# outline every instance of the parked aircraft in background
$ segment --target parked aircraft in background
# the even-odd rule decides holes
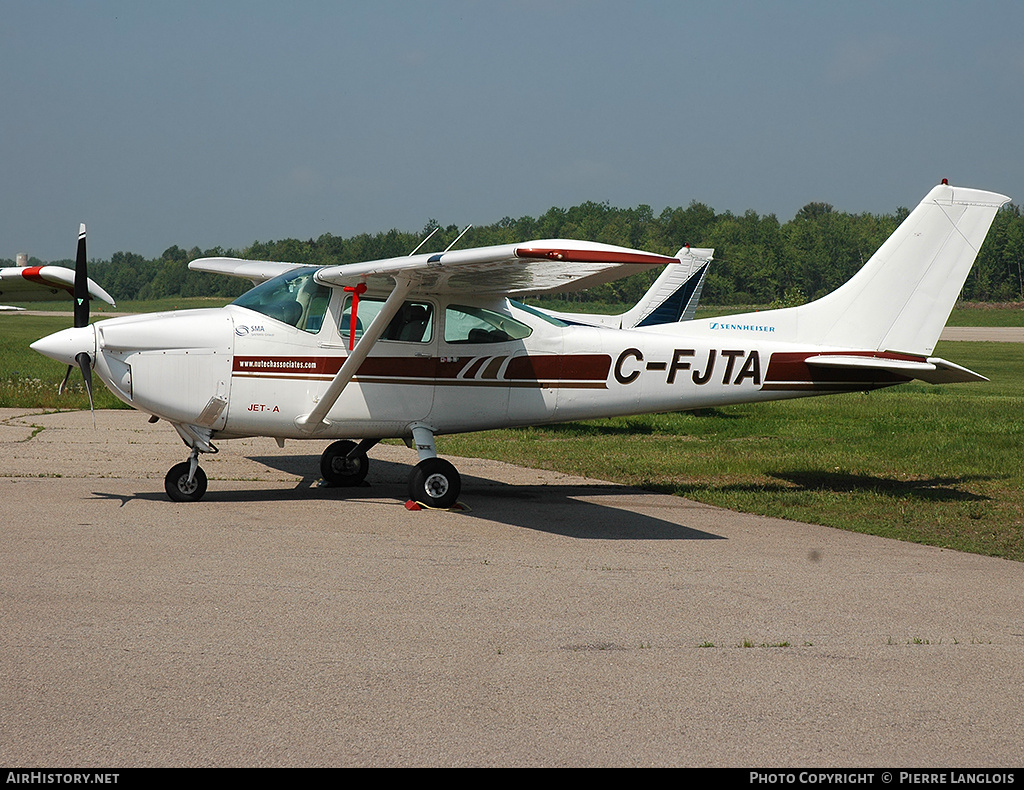
[[[677,263],[667,265],[652,286],[636,305],[624,313],[616,315],[607,315],[573,312],[562,312],[545,309],[540,311],[571,324],[579,324],[627,329],[693,320],[714,251],[713,249],[691,249],[688,245],[676,253]]]
[[[6,267],[0,268],[0,299],[11,302],[50,301],[68,298],[75,298],[76,272],[61,266],[43,265],[44,266]],[[116,306],[111,296],[94,282],[86,277],[84,284],[89,298],[99,299],[112,306]],[[80,225],[80,253],[84,256],[86,228]],[[22,310],[17,307],[0,306],[0,310]],[[76,262],[76,269],[85,264],[83,259],[81,263]]]

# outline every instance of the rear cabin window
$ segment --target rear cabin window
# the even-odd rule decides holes
[[[529,336],[532,331],[530,327],[505,314],[475,306],[449,305],[445,312],[444,341],[451,344],[476,344],[505,342],[522,339]]]

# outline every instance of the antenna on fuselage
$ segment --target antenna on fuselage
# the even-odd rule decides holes
[[[435,226],[433,230],[419,243],[413,251],[409,253],[409,256],[413,256],[440,228],[440,226]]]

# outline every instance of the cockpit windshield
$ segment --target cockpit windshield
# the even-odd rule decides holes
[[[262,314],[307,332],[315,334],[320,331],[330,298],[331,289],[316,282],[313,276],[318,269],[311,267],[290,271],[257,286],[236,299],[233,304]]]

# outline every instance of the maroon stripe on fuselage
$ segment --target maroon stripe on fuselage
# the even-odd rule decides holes
[[[896,371],[849,368],[833,368],[809,365],[805,362],[808,358],[820,356],[853,356],[878,359],[921,362],[924,358],[911,355],[882,352],[779,352],[771,355],[762,390],[778,391],[783,390],[857,391],[883,387],[906,382],[914,378]]]
[[[495,378],[505,357],[481,357],[470,363],[473,357],[420,358],[416,357],[369,357],[359,367],[357,377],[376,380],[428,379],[443,383],[456,379],[465,380],[479,374],[484,365],[482,377],[498,383],[505,381],[522,382],[541,381],[564,382],[605,382],[610,369],[612,359],[607,355],[592,354],[588,355],[551,355],[514,357],[508,364],[503,378]],[[233,374],[244,376],[305,379],[329,377],[337,374],[345,360],[344,356],[235,356],[233,360]]]
[[[529,379],[534,380],[553,380],[590,381],[607,379],[611,364],[611,356],[598,354],[583,355],[544,355],[515,357],[509,363],[506,370],[506,378],[513,380]]]

